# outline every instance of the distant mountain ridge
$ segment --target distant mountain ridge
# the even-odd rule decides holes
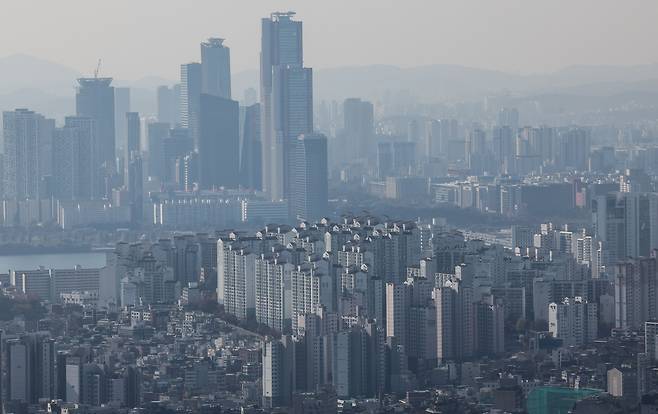
[[[387,94],[405,91],[424,102],[457,101],[477,100],[489,95],[504,94],[518,96],[553,94],[570,94],[588,96],[622,94],[632,92],[658,92],[658,64],[627,66],[570,66],[555,72],[546,74],[521,75],[449,64],[438,64],[426,66],[403,68],[391,65],[352,66],[320,69],[314,71],[316,99],[341,100],[347,97],[361,97],[369,99],[384,99]],[[59,117],[72,112],[77,77],[82,76],[79,72],[64,65],[23,54],[18,54],[0,58],[0,109],[6,110],[21,106],[26,106],[41,111],[50,116]],[[116,80],[114,85],[134,88],[135,110],[150,114],[155,112],[155,88],[162,84],[172,84],[176,81],[153,76],[147,76],[136,81]],[[250,70],[233,73],[234,99],[242,99],[244,89],[251,87],[258,89],[258,70]]]

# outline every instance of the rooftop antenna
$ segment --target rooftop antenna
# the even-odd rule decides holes
[[[94,71],[94,78],[97,80],[101,65],[101,59],[99,58],[97,62],[97,65]]]

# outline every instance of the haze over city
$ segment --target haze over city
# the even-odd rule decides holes
[[[524,414],[657,413],[658,407],[658,50],[652,44],[658,36],[658,3],[602,1],[280,1],[25,1],[2,4],[0,59],[0,413],[22,414],[256,414],[455,413]]]
[[[4,4],[3,14],[8,17],[0,28],[0,37],[9,40],[0,45],[0,57],[21,52],[69,66],[85,74],[91,74],[99,57],[105,60],[103,71],[119,79],[134,80],[147,76],[157,76],[172,80],[177,78],[176,66],[181,61],[194,60],[196,51],[191,45],[199,39],[215,36],[225,37],[232,48],[233,72],[258,69],[259,26],[258,19],[274,10],[294,10],[305,17],[304,41],[309,48],[305,59],[316,68],[378,64],[386,64],[407,67],[437,64],[452,64],[526,74],[551,72],[572,65],[632,65],[658,63],[658,51],[651,46],[658,33],[655,23],[658,5],[650,0],[635,1],[630,4],[613,0],[539,1],[506,0],[498,2],[476,1],[435,1],[413,0],[402,3],[390,0],[332,1],[282,1],[274,3],[254,0],[236,2],[200,0],[193,3],[165,0],[94,2],[71,0],[52,2],[36,0],[28,0]]]

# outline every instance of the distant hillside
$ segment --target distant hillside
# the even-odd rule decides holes
[[[599,88],[603,90],[612,89],[614,94],[629,91],[639,83],[658,80],[658,65],[650,65],[619,67],[597,66],[574,66],[553,73],[542,75],[516,75],[498,71],[479,69],[453,65],[435,65],[411,68],[402,68],[391,66],[373,65],[360,67],[347,67],[319,70],[315,71],[316,93],[320,99],[341,99],[347,96],[360,96],[372,99],[382,98],[388,93],[408,90],[411,95],[427,102],[470,100],[476,100],[491,94],[507,93],[521,95],[541,93],[552,93],[558,90],[567,93],[572,89],[578,94],[578,88],[589,86],[586,93],[593,94]]]
[[[320,69],[314,71],[316,99],[333,100],[342,100],[348,97],[361,97],[374,100],[385,100],[387,96],[403,92],[426,102],[457,101],[472,101],[479,100],[488,95],[501,94],[518,97],[529,96],[566,96],[570,95],[586,97],[607,96],[642,93],[658,93],[658,64],[630,66],[571,66],[553,73],[536,75],[523,75],[506,73],[498,71],[443,64],[408,68],[385,65],[377,65]],[[50,116],[60,118],[74,111],[76,78],[80,76],[79,72],[66,66],[30,56],[21,54],[0,58],[0,110],[7,110],[22,106],[32,108]],[[156,112],[155,89],[160,84],[171,85],[177,81],[147,75],[136,81],[115,80],[116,86],[128,86],[132,88],[132,109],[148,115]],[[245,88],[253,87],[258,90],[259,73],[256,69],[234,73],[232,83],[234,99],[242,100]]]

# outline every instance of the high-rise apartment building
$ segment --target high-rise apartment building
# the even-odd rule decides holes
[[[592,213],[595,237],[602,241],[607,253],[604,265],[611,266],[627,257],[649,256],[652,250],[658,247],[658,223],[655,216],[652,212],[658,208],[658,199],[655,194],[641,193],[608,193],[607,195],[595,197],[592,202]]]
[[[657,298],[658,284],[658,273],[655,256],[650,258],[642,258],[628,259],[615,265],[614,285],[615,326],[620,329],[641,329],[647,321],[658,319],[658,302]]]
[[[18,109],[14,111],[3,112],[4,159],[4,197],[8,199],[39,199],[43,193],[42,182],[43,177],[52,173],[52,141],[55,124],[54,120],[44,118],[42,115],[26,109]]]
[[[285,282],[290,276],[293,266],[285,261],[284,259],[262,254],[255,259],[254,267],[255,273],[255,311],[256,321],[266,325],[281,332],[288,332],[290,329],[290,295],[286,294],[286,289]]]
[[[598,311],[596,303],[589,303],[581,297],[573,297],[571,298],[565,298],[559,303],[550,303],[548,315],[549,331],[554,337],[562,340],[564,346],[574,346],[583,345],[595,340],[598,336]]]

